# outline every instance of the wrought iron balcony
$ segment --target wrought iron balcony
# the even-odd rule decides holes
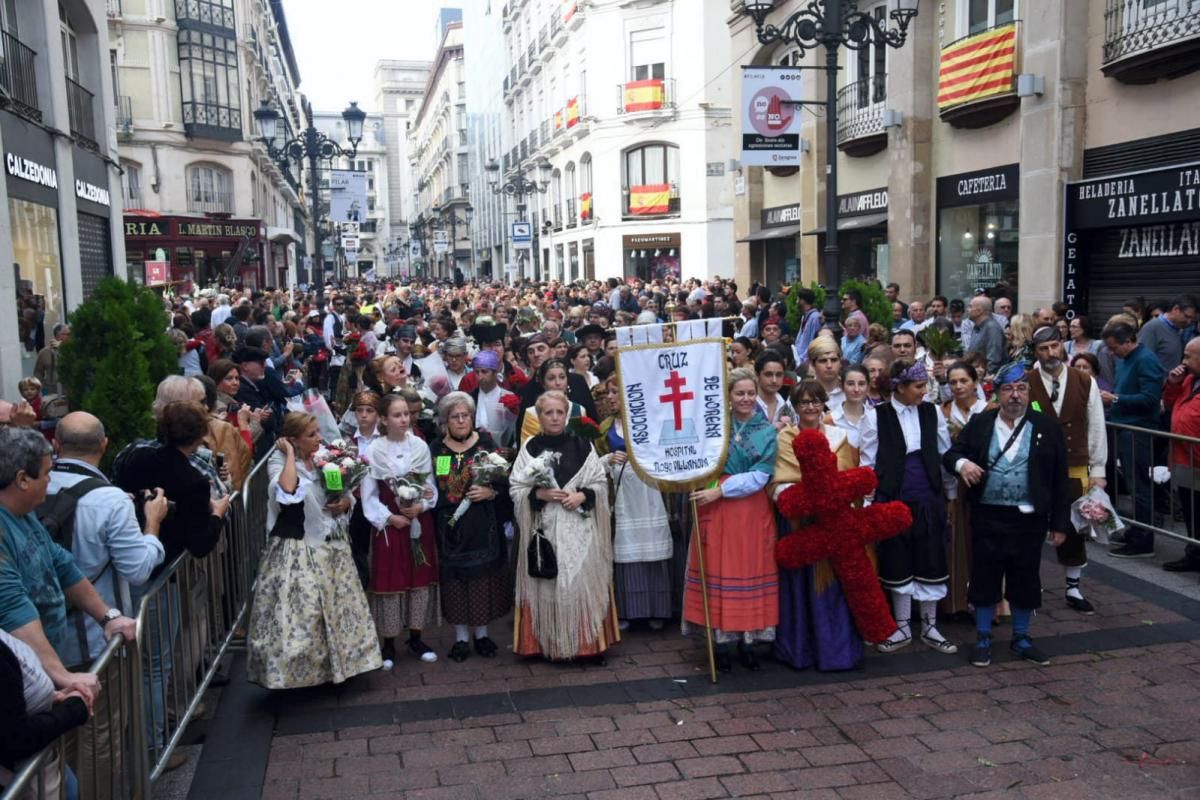
[[[233,213],[233,197],[231,192],[223,191],[203,191],[199,192],[189,191],[188,195],[187,210],[191,213],[209,214],[226,213]]]
[[[124,137],[131,136],[133,129],[133,123],[132,100],[131,96],[118,96],[115,110],[116,114],[116,127],[118,135]]]
[[[617,113],[623,115],[636,115],[648,117],[656,117],[674,112],[676,104],[674,79],[650,79],[617,84],[618,100]]]
[[[69,119],[69,125],[71,134],[80,145],[92,150],[98,150],[98,145],[96,141],[95,122],[93,106],[94,102],[94,95],[76,81],[66,78]]]
[[[0,42],[2,42],[3,61],[0,65],[0,86],[8,96],[0,100],[0,105],[11,105],[14,112],[27,118],[40,122],[43,118],[38,106],[38,93],[35,66],[36,53],[6,31],[0,30]]]
[[[1102,70],[1105,75],[1130,84],[1149,83],[1161,78],[1174,78],[1200,68],[1200,4],[1194,0],[1106,0],[1104,45]]]
[[[868,156],[879,152],[887,146],[887,134],[883,126],[883,111],[886,98],[886,75],[874,75],[850,83],[839,90],[837,97],[838,120],[837,137],[837,147],[850,156]]]

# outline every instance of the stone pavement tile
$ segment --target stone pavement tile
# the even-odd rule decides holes
[[[681,720],[675,723],[670,725],[651,728],[650,731],[657,741],[664,743],[679,741],[687,741],[717,737],[715,732],[708,723],[702,722],[687,723]]]
[[[688,780],[657,784],[654,788],[658,795],[659,800],[709,800],[730,797],[730,794],[718,778],[713,777],[700,779]]]
[[[454,787],[423,788],[406,791],[404,795],[404,800],[477,800],[480,796],[478,788],[469,786],[452,786]]]
[[[1100,745],[1091,739],[1083,736],[1067,734],[1063,735],[1036,737],[1028,738],[1025,743],[1035,751],[1041,757],[1059,756],[1080,753],[1087,753],[1102,749]]]
[[[927,753],[930,748],[926,746],[920,738],[912,737],[897,737],[890,739],[882,739],[862,743],[861,747],[872,759],[899,758]],[[954,736],[956,734],[938,734]]]
[[[770,715],[766,718],[777,730],[784,731],[792,729],[808,729],[828,724],[828,719],[824,712],[813,710],[796,710]]]
[[[300,782],[299,800],[336,800],[358,798],[369,793],[370,787],[370,775],[352,775],[322,779],[307,779]]]
[[[468,728],[434,732],[431,737],[435,746],[440,747],[448,745],[462,745],[466,747],[495,743],[496,739],[493,731],[489,728]]]
[[[877,730],[869,723],[844,723],[837,726],[838,731],[842,734],[843,740],[852,743],[861,744],[883,738]]]
[[[382,792],[392,792],[413,789],[425,789],[439,786],[438,774],[436,769],[403,769],[388,773],[378,773],[371,775],[370,784],[372,795]]]
[[[632,747],[644,745],[651,745],[659,743],[652,732],[646,729],[638,729],[634,730],[616,731],[591,735],[597,749],[603,749],[617,747]]]
[[[619,786],[631,786],[669,782],[677,780],[682,776],[674,764],[667,762],[657,762],[657,763],[615,768],[611,770],[611,776]]]
[[[335,764],[336,775],[343,776],[361,773],[366,774],[399,770],[401,766],[400,756],[396,754],[382,754],[378,755],[350,756],[336,759]],[[306,761],[303,766],[307,768],[309,764],[322,764],[326,762],[316,761],[312,762]]]
[[[612,719],[604,717],[584,717],[576,719],[569,719],[556,722],[554,726],[556,733],[563,736],[572,735],[602,733],[615,730],[616,726]]]
[[[744,735],[695,740],[692,744],[701,755],[723,755],[757,751],[761,748],[752,737]]]
[[[440,767],[436,770],[440,785],[447,786],[469,785],[474,786],[489,786],[501,781],[507,776],[504,766],[497,762],[484,762],[475,764]]]
[[[1011,719],[998,722],[979,731],[993,744],[1000,744],[1008,742],[1021,741],[1045,735],[1037,727],[1025,721]]]
[[[849,739],[843,732],[841,728],[831,725],[810,728],[808,732],[812,734],[818,741],[822,745],[829,746],[845,744],[849,743]]]
[[[586,794],[590,792],[618,788],[613,776],[608,770],[595,770],[586,772],[552,774],[545,777],[543,783],[545,792],[557,795],[575,793]],[[536,795],[530,795],[529,798],[536,798]]]
[[[747,774],[724,776],[719,779],[721,783],[732,797],[742,797],[755,794],[778,792],[786,792],[798,787],[790,780],[787,773],[780,771],[751,774]]]
[[[1066,781],[1043,783],[1032,785],[1022,785],[1021,790],[1023,796],[1029,800],[1091,800],[1096,796],[1083,779]]]
[[[548,755],[581,752],[595,749],[592,739],[586,735],[581,734],[572,736],[559,736],[551,738],[530,739],[530,745],[535,755]]]
[[[658,796],[653,786],[645,786],[627,787],[618,789],[590,792],[587,796],[588,800],[658,800]]]
[[[553,737],[557,735],[556,725],[552,722],[526,722],[518,724],[501,726],[496,728],[494,732],[497,740],[502,742],[507,741],[538,739]]]
[[[471,762],[500,761],[506,761],[532,757],[532,751],[527,741],[500,742],[467,748],[467,756]]]
[[[743,717],[715,720],[709,723],[711,728],[720,736],[724,736],[775,731],[774,727],[766,716],[761,717]]]
[[[798,750],[788,751],[758,752],[741,754],[738,758],[748,772],[755,773],[764,772],[774,770],[784,770],[808,767],[809,763]]]
[[[974,731],[942,731],[920,735],[915,738],[932,750],[941,751],[964,750],[979,747],[986,747],[989,741]]]
[[[807,748],[803,750],[803,757],[815,767],[848,764],[871,760],[869,756],[858,746],[851,744]]]
[[[464,745],[448,745],[431,749],[425,749],[405,751],[401,754],[406,768],[413,769],[436,768],[438,767],[464,765],[469,762]]]
[[[262,786],[261,800],[297,800],[299,792],[299,779],[287,779],[289,780],[269,781]]]
[[[750,736],[751,740],[761,749],[766,750],[795,749],[820,746],[820,742],[809,730],[792,729],[770,733],[757,733]]]
[[[786,773],[787,778],[795,789],[807,791],[816,789],[846,786],[859,783],[854,766],[818,766],[797,770],[791,770]]]
[[[836,788],[836,796],[842,800],[903,800],[908,797],[908,793],[897,783],[888,780],[888,782],[842,787]],[[806,793],[806,797],[812,796]]]
[[[570,771],[572,767],[566,755],[556,754],[558,755],[532,757],[505,761],[504,765],[508,775],[512,777],[533,777]]]
[[[662,761],[673,761],[677,763],[684,760],[692,759],[698,756],[698,752],[690,742],[683,741],[669,743],[642,745],[633,747],[632,752],[635,759],[640,763],[652,763]]]
[[[890,718],[888,714],[878,705],[859,704],[852,706],[847,706],[826,712],[825,716],[831,722],[837,725],[860,722],[871,722]]]
[[[871,727],[883,738],[921,734],[932,732],[937,730],[934,726],[921,717],[902,717],[882,719],[871,723]]]
[[[631,766],[637,763],[630,749],[626,748],[613,749],[571,753],[568,758],[574,771],[584,771],[594,769],[607,769],[617,767]]]
[[[742,766],[745,759],[769,754],[747,754],[742,757],[742,761],[732,756],[717,756],[677,760],[672,763],[684,778],[698,778],[722,775],[739,774],[748,769],[752,772],[758,771],[749,764]]]

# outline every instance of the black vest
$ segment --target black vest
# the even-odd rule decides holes
[[[875,407],[877,420],[878,444],[875,466],[879,484],[877,494],[879,500],[891,500],[899,496],[903,478],[907,447],[897,413],[889,401]],[[938,426],[937,416],[940,412],[935,406],[923,401],[918,407],[921,442],[920,457],[932,489],[936,492],[941,492],[941,476],[937,434]]]

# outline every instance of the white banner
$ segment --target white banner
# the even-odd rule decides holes
[[[617,377],[622,400],[622,415],[627,452],[634,469],[645,480],[665,491],[683,491],[706,486],[720,476],[726,459],[729,426],[725,348],[723,340],[714,338],[671,344],[645,344],[621,348],[617,354]]]
[[[781,166],[798,165],[800,160],[801,106],[788,102],[802,99],[802,71],[794,68],[776,67],[742,67],[742,147],[741,164],[752,166]]]
[[[433,248],[435,253],[441,255],[448,253],[450,249],[450,245],[449,232],[444,230],[435,230],[433,233]]]
[[[368,203],[367,193],[368,181],[366,172],[347,170],[330,170],[329,188],[330,192],[330,219],[336,223],[363,222],[366,218]]]

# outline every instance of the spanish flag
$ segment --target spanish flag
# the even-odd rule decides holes
[[[648,185],[634,186],[630,188],[629,205],[629,214],[634,215],[647,215],[664,214],[669,211],[670,189],[669,184]]]
[[[566,128],[571,128],[578,124],[579,120],[579,107],[578,96],[568,101],[566,109]]]
[[[943,50],[940,59],[938,106],[941,109],[994,96],[1013,92],[1013,80],[1016,69],[1016,23],[1011,23],[955,42]]]
[[[557,131],[563,129],[563,112],[561,109],[554,112],[554,129]]]
[[[626,112],[636,112],[663,108],[665,98],[664,81],[657,79],[628,82],[624,86],[624,108]]]
[[[580,195],[581,215],[582,221],[586,222],[591,220],[592,214],[592,195],[589,191]]]

